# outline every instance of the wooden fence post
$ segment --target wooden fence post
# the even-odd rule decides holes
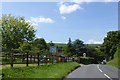
[[[30,61],[32,64],[32,53],[30,56]]]
[[[46,55],[45,60],[46,65],[48,61],[47,56]]]
[[[28,66],[28,51],[27,53],[27,57],[26,66]]]
[[[39,52],[37,53],[38,55],[38,67],[39,65],[40,60],[39,57]]]
[[[24,64],[25,57],[25,53],[21,53],[23,54],[22,57],[22,61]]]
[[[53,63],[53,54],[52,56],[52,65]]]
[[[11,52],[11,67],[13,67],[13,52]]]
[[[34,64],[35,62],[35,53],[34,55]]]

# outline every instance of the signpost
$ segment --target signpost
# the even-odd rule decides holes
[[[53,65],[53,58],[54,56],[53,55],[56,55],[57,51],[57,48],[54,46],[50,46],[49,51],[50,52],[52,53],[52,63]]]
[[[54,46],[50,46],[49,51],[52,53],[56,53],[56,47]]]

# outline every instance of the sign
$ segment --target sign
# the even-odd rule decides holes
[[[83,53],[83,57],[86,57],[86,53]]]
[[[54,46],[50,46],[49,51],[52,53],[56,53],[56,47]]]

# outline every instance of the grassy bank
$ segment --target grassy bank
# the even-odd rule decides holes
[[[4,78],[62,78],[66,76],[66,75],[77,67],[79,66],[79,64],[75,62],[68,62],[66,63],[60,63],[48,65],[36,66],[25,67],[21,67],[7,68],[3,68],[2,72],[3,71]]]
[[[117,50],[114,56],[114,59],[108,62],[108,65],[110,65],[114,67],[116,67],[120,69],[120,60],[118,56],[120,56],[120,52],[119,54],[120,50],[120,49],[117,49]]]

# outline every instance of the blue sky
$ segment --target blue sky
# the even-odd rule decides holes
[[[79,39],[84,41],[84,43],[102,43],[104,38],[107,34],[108,31],[117,30],[118,30],[118,3],[116,2],[91,2],[85,3],[79,2],[81,3],[75,2],[6,2],[2,3],[2,13],[5,14],[12,14],[16,16],[24,16],[26,20],[27,21],[31,23],[31,25],[35,26],[36,31],[37,29],[36,36],[37,37],[44,38],[47,42],[51,41],[56,42],[68,42],[69,37],[74,41],[75,39]]]

